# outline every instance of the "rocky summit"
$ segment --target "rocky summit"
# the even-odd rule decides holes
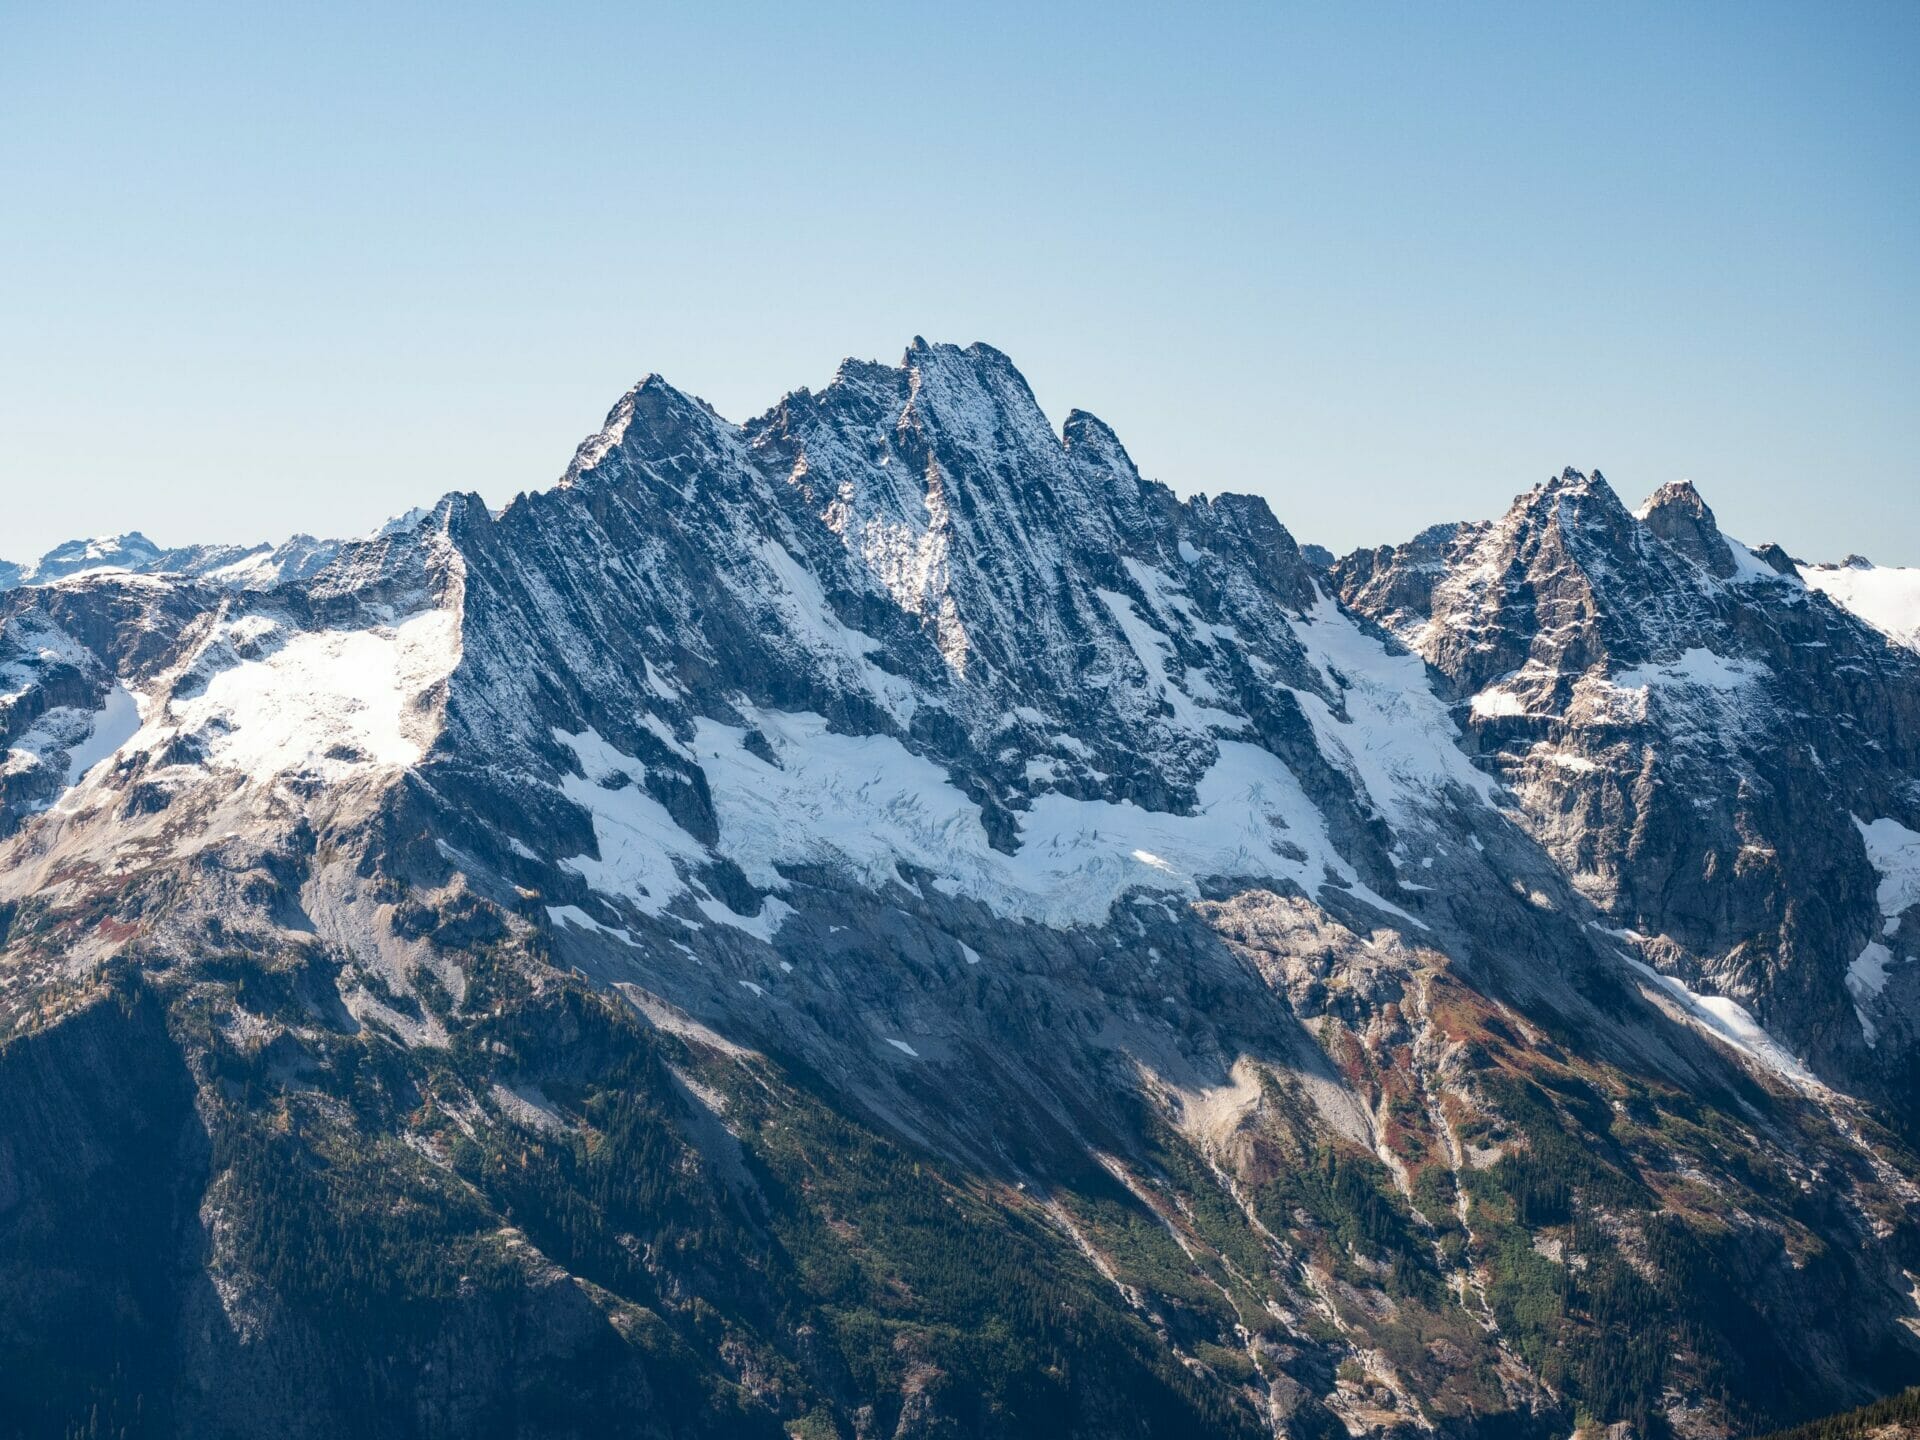
[[[1004,354],[915,341],[898,366],[859,362],[742,426],[653,376],[623,396],[556,483],[497,509],[459,492],[357,541],[167,551],[132,534],[0,570],[0,1436],[489,1437],[1541,1436],[1734,1437],[1875,1400],[1920,1374],[1920,585],[1911,571],[1813,565],[1730,538],[1684,482],[1630,510],[1599,474],[1566,470],[1501,516],[1332,560],[1247,496],[1185,499],[1141,475],[1110,428],[1078,410],[1055,429]]]

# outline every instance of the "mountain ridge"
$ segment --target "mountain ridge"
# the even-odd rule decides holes
[[[554,485],[493,509],[459,491],[278,584],[248,589],[189,575],[95,573],[0,593],[8,770],[0,805],[0,1061],[23,1104],[1,1139],[0,1275],[55,1305],[121,1304],[150,1361],[94,1350],[7,1394],[13,1412],[57,1421],[94,1405],[149,1433],[571,1434],[619,1422],[658,1434],[1562,1434],[1577,1421],[1716,1440],[1864,1400],[1920,1374],[1914,1138],[1920,842],[1920,660],[1719,529],[1690,486],[1635,516],[1598,475],[1568,470],[1493,520],[1317,565],[1257,497],[1187,498],[1140,476],[1112,430],[1077,410],[1056,431],[1007,356],[916,341],[897,368],[859,361],[738,426],[654,376],[628,390]],[[149,1202],[107,1217],[93,1270],[55,1265],[90,1164],[164,1177]],[[27,1377],[48,1344],[25,1323],[0,1337]]]

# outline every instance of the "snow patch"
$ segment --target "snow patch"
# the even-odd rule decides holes
[[[753,916],[745,916],[736,912],[719,900],[708,898],[697,901],[698,907],[707,918],[716,923],[723,924],[771,944],[784,921],[796,912],[793,906],[775,896],[768,896],[763,899],[760,912]]]
[[[1876,899],[1882,916],[1891,919],[1899,916],[1920,901],[1920,834],[1890,818],[1881,818],[1865,823],[1856,816],[1853,821],[1861,834],[1870,862],[1881,877]]]
[[[869,657],[882,646],[878,640],[839,621],[816,577],[783,546],[770,539],[760,542],[755,551],[773,580],[772,597],[791,635],[811,654],[836,664],[902,724],[910,722],[919,702],[915,688],[906,680],[883,670]],[[964,649],[959,662],[964,665]]]
[[[1679,980],[1662,973],[1636,959],[1622,955],[1629,965],[1672,997],[1686,1017],[1700,1029],[1801,1088],[1823,1093],[1826,1088],[1804,1065],[1762,1027],[1744,1007],[1730,998],[1696,993]]]
[[[1850,963],[1845,983],[1852,998],[1865,1041],[1871,1047],[1877,1044],[1877,1029],[1866,1011],[1885,989],[1888,971],[1894,960],[1892,953],[1884,944],[1874,941],[1868,943],[1857,958]]]
[[[16,739],[0,766],[0,775],[40,768],[64,747],[66,756],[64,787],[69,790],[81,782],[93,769],[119,751],[140,730],[142,700],[117,680],[97,711],[90,712],[64,707],[52,708]]]
[[[547,913],[552,924],[575,926],[608,936],[630,947],[635,944],[634,938],[627,930],[604,925],[575,905],[559,907],[548,907]]]
[[[594,890],[627,899],[646,914],[657,915],[686,887],[675,864],[676,858],[696,863],[705,856],[699,846],[643,788],[646,766],[624,755],[591,728],[576,735],[555,728],[554,738],[571,748],[586,774],[561,776],[562,794],[590,814],[597,854],[584,853],[563,860],[561,864],[581,875]]]
[[[571,749],[586,774],[561,776],[561,793],[591,815],[597,855],[585,853],[561,861],[600,893],[625,899],[646,914],[660,916],[678,895],[693,895],[697,908],[711,921],[733,927],[769,943],[793,908],[775,897],[767,897],[758,916],[742,916],[683,879],[676,860],[698,865],[708,854],[644,788],[647,765],[623,753],[591,728],[577,734],[554,728],[554,738]]]
[[[1735,583],[1747,583],[1760,582],[1789,585],[1795,583],[1791,576],[1780,573],[1759,559],[1750,548],[1732,537],[1722,535],[1735,562],[1735,573],[1732,578]]]
[[[1178,654],[1172,641],[1140,614],[1134,601],[1124,594],[1098,587],[1095,592],[1114,619],[1146,674],[1148,695],[1165,700],[1173,710],[1176,723],[1188,729],[1205,733],[1217,725],[1232,733],[1245,729],[1244,717],[1201,704],[1184,687],[1173,682],[1168,673],[1168,661]]]
[[[1529,753],[1529,758],[1546,761],[1559,768],[1578,774],[1593,773],[1600,768],[1590,759],[1578,753],[1557,749],[1545,743],[1534,747]]]
[[[1526,701],[1519,695],[1497,684],[1489,687],[1471,697],[1470,708],[1473,717],[1482,719],[1524,715],[1528,713]]]
[[[945,484],[937,467],[929,466],[921,502],[925,516],[893,520],[882,514],[862,515],[861,494],[851,481],[844,483],[823,517],[826,524],[862,560],[883,588],[905,612],[933,619],[937,647],[946,663],[959,675],[966,672],[970,641],[951,592],[951,519],[945,496]]]
[[[1322,673],[1346,712],[1343,720],[1317,693],[1295,691],[1325,757],[1359,783],[1367,795],[1397,826],[1413,823],[1421,811],[1437,807],[1453,788],[1491,804],[1499,789],[1493,779],[1473,766],[1459,746],[1460,733],[1442,701],[1430,689],[1425,661],[1413,653],[1392,654],[1322,592],[1313,608],[1291,626],[1310,660]]]
[[[1652,686],[1685,686],[1716,691],[1733,691],[1751,683],[1765,673],[1764,668],[1754,663],[1723,657],[1703,647],[1689,647],[1674,661],[1630,668],[1613,675],[1611,683],[1622,689],[1640,689]]]

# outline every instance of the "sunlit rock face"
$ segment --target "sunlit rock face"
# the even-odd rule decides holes
[[[1251,497],[1187,498],[1141,476],[1109,427],[1077,410],[1056,430],[1000,352],[914,342],[897,367],[859,362],[742,425],[652,376],[625,394],[558,481],[495,511],[459,492],[356,541],[169,553],[134,535],[19,568],[0,602],[0,1079],[15,1102],[0,1120],[0,1407],[32,1432],[98,1422],[148,1434],[1156,1435],[1565,1434],[1577,1419],[1706,1437],[1757,1431],[1920,1375],[1912,1291],[1920,658],[1810,568],[1725,537],[1691,486],[1668,486],[1631,514],[1599,476],[1566,471],[1492,523],[1450,525],[1330,564]],[[123,1315],[111,1338],[70,1344],[59,1314]]]

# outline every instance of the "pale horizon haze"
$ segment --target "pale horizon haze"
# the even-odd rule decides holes
[[[1018,364],[1056,425],[1076,405],[1110,422],[1146,473],[1183,493],[1256,492],[1299,539],[1335,549],[1399,541],[1434,521],[1488,517],[1563,465],[1602,469],[1630,506],[1666,480],[1692,478],[1731,534],[1814,558],[1920,562],[1920,5],[974,6],[36,5],[0,0],[0,557],[22,562],[71,537],[140,529],[164,545],[354,534],[453,489],[500,503],[553,481],[625,387],[654,371],[739,421],[830,377],[843,356],[897,360],[911,338],[996,345]]]

